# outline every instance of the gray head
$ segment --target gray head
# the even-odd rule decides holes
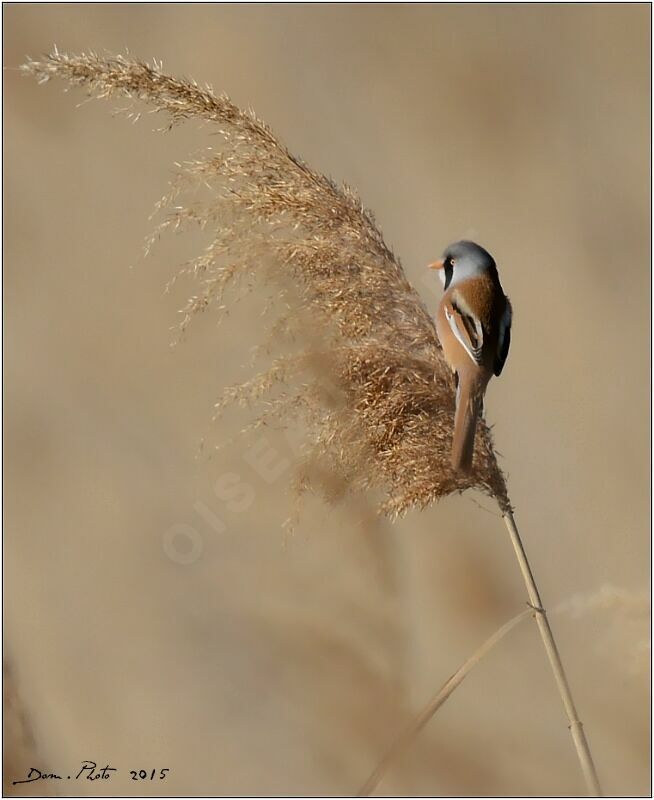
[[[445,289],[452,285],[485,272],[497,275],[497,270],[495,262],[491,255],[482,247],[472,241],[460,241],[448,246],[444,252],[442,260],[429,265],[437,271]]]

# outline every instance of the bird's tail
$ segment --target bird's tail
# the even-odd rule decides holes
[[[457,389],[456,407],[451,457],[452,466],[458,471],[470,472],[472,467],[474,444],[477,421],[482,409],[483,399],[483,387],[478,386],[475,381],[461,380]]]

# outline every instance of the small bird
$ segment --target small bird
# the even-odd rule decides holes
[[[507,357],[510,343],[512,307],[501,286],[495,261],[485,249],[472,241],[459,241],[449,246],[445,251],[442,259],[428,266],[437,270],[445,291],[441,300],[436,317],[436,328],[446,361],[455,375],[457,390],[451,461],[454,468],[464,472],[471,471],[477,420],[483,408],[483,399],[487,385],[493,375],[500,376]]]

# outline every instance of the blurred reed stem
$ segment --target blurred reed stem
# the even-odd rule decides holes
[[[535,617],[539,630],[569,722],[569,727],[588,791],[591,796],[601,797],[602,793],[599,781],[582,724],[579,718],[556,643],[512,512],[508,510],[502,513],[527,590],[529,608],[506,623],[499,629],[452,675],[426,707],[391,746],[358,793],[362,797],[370,796],[387,772],[391,765],[413,740],[464,679],[473,667],[514,627],[527,616],[531,614]]]
[[[359,791],[357,797],[368,797],[377,787],[387,772],[390,766],[415,738],[477,663],[507,634],[519,623],[528,616],[534,613],[533,609],[529,608],[514,617],[502,626],[477,649],[473,654],[446,682],[425,708],[418,716],[392,744],[377,766]]]

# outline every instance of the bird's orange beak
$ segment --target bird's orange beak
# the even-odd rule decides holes
[[[444,267],[444,260],[441,260],[430,263],[427,268],[434,269],[443,269]]]

